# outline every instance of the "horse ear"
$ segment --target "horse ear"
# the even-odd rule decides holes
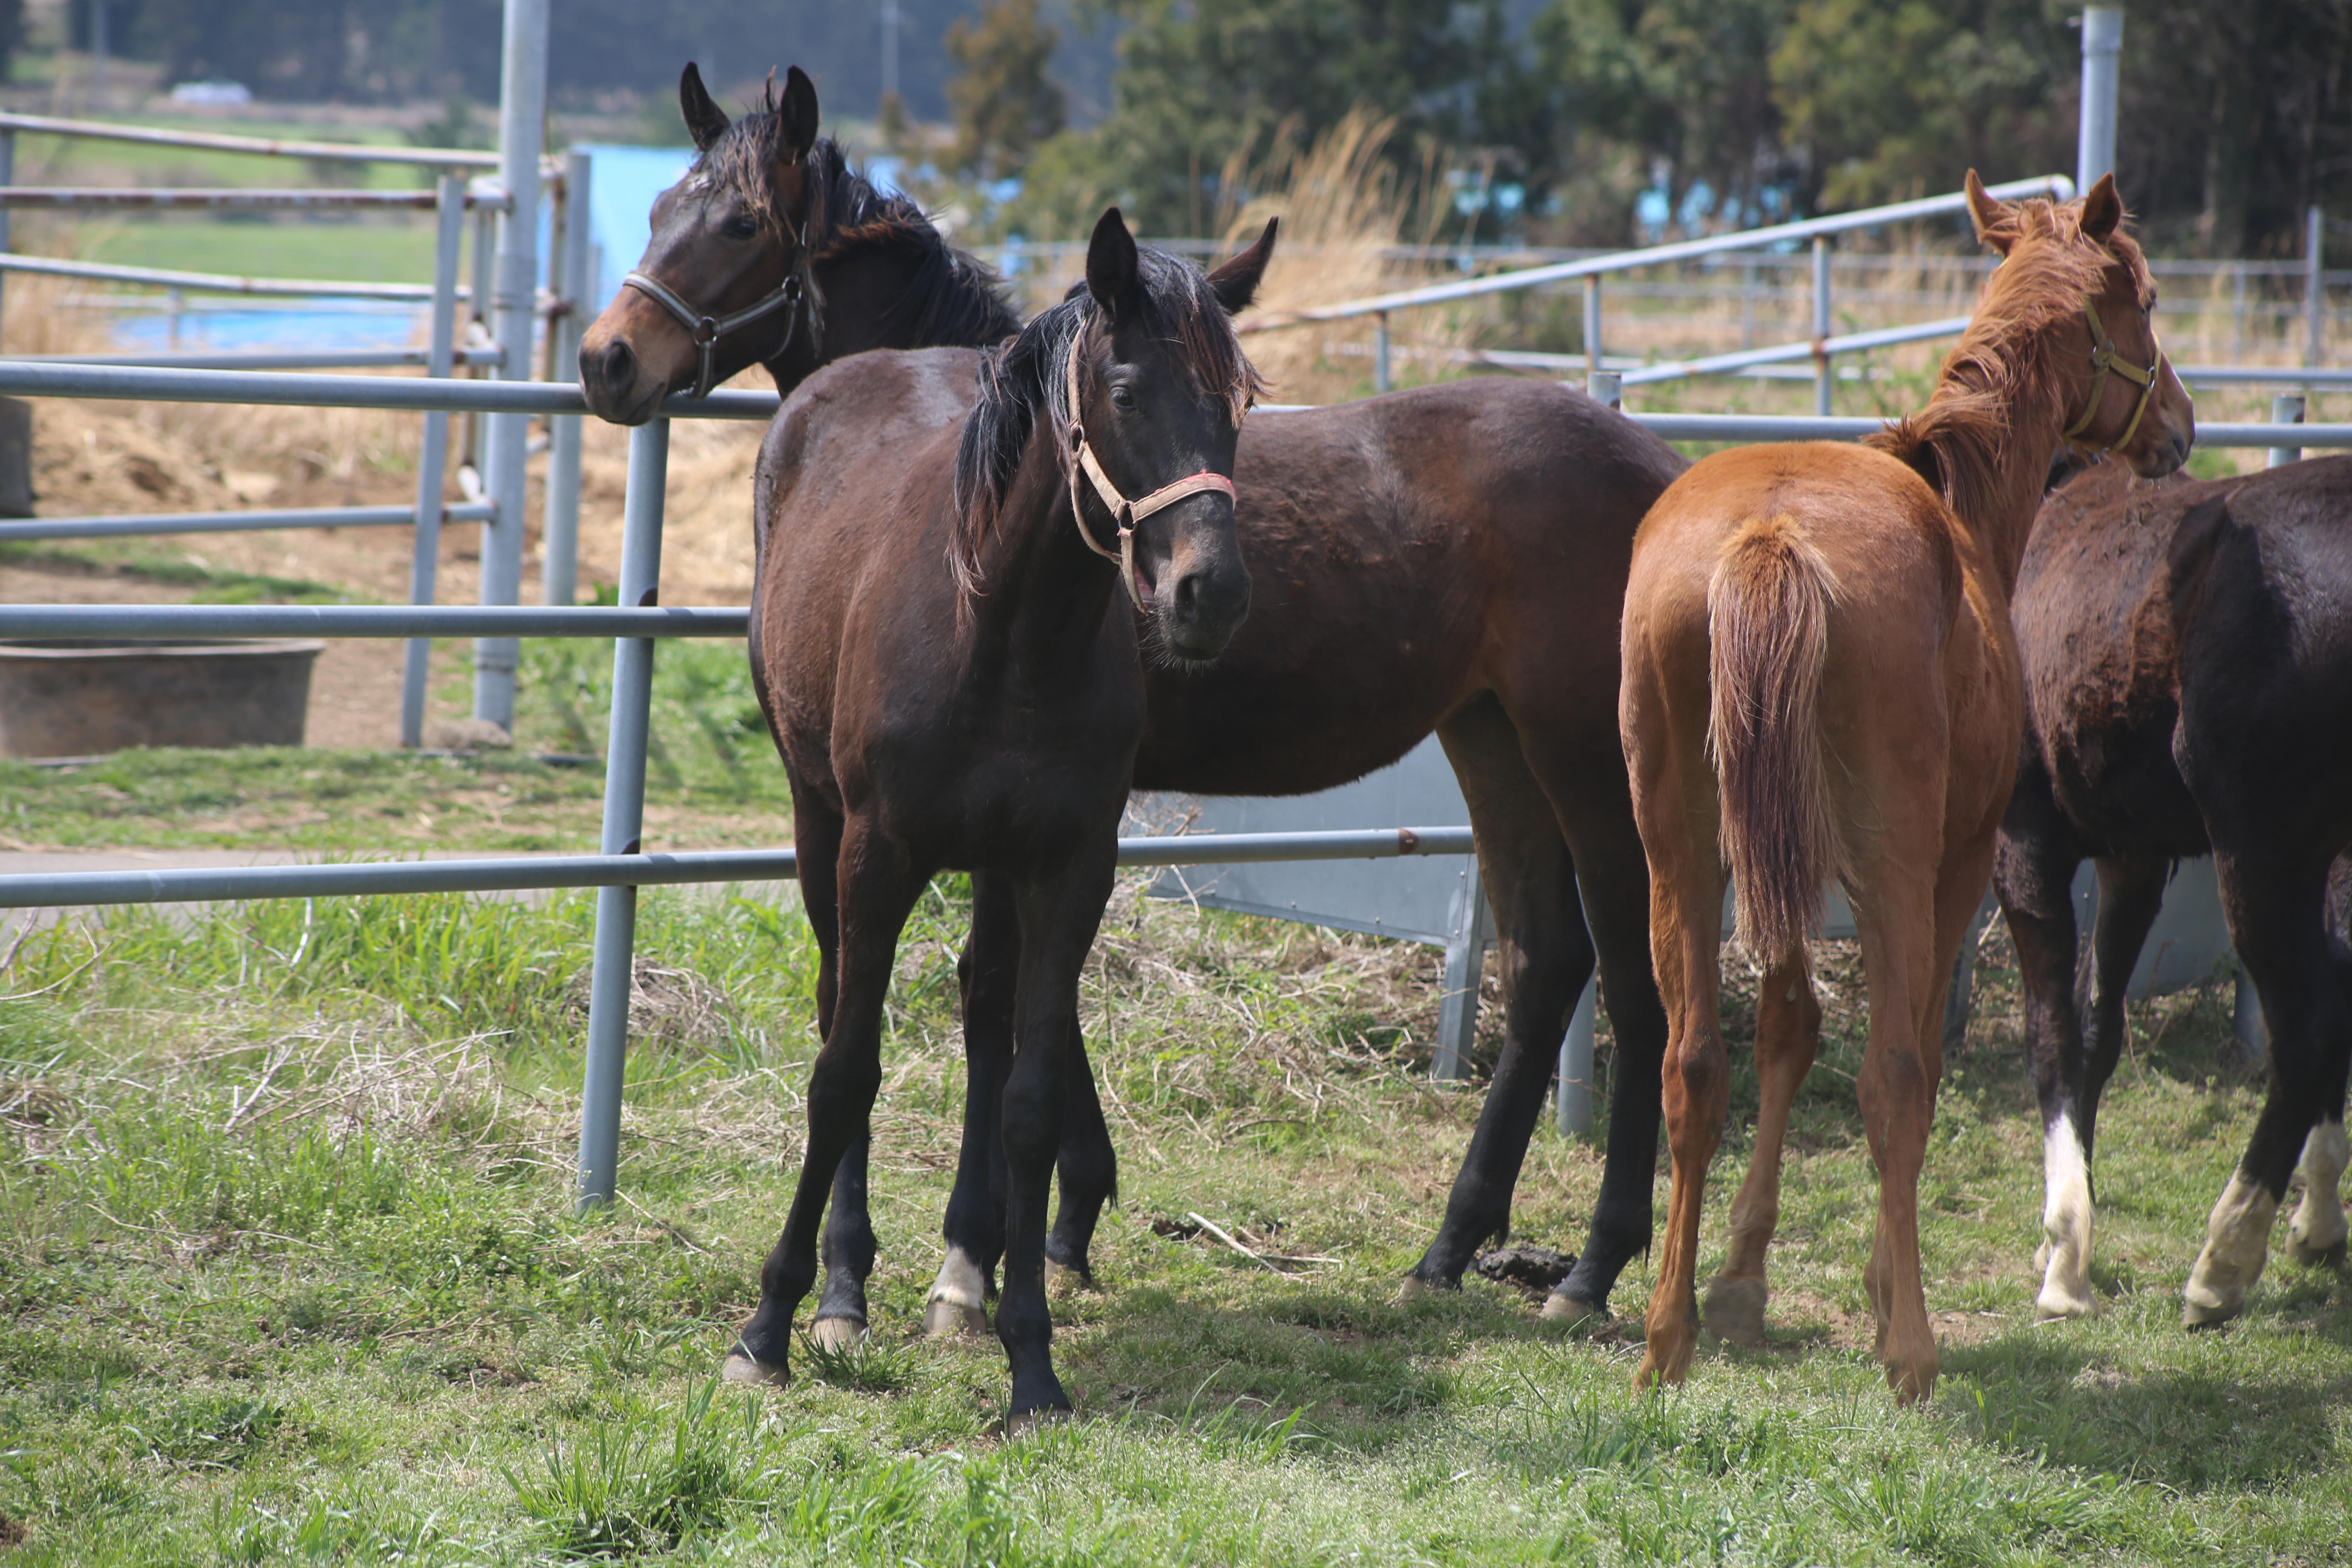
[[[2103,174],[2083,199],[2081,232],[2087,237],[2103,245],[2112,237],[2123,216],[2123,206],[2111,173]]]
[[[1967,173],[1964,188],[1969,207],[1979,240],[2006,256],[2016,237],[2014,227],[2014,210],[1987,193],[1975,170],[1971,168]]]
[[[1228,315],[1237,315],[1251,304],[1273,253],[1279,220],[1271,217],[1258,239],[1252,246],[1208,275],[1208,280]]]
[[[776,119],[776,153],[783,162],[797,163],[804,160],[816,140],[819,123],[819,106],[813,82],[796,64],[789,68],[784,90]]]
[[[705,151],[730,128],[730,120],[712,100],[705,88],[695,63],[688,61],[682,73],[679,85],[680,104],[685,123],[698,151]]]
[[[1140,268],[1136,246],[1118,206],[1107,208],[1092,234],[1086,269],[1087,289],[1095,301],[1111,321],[1117,321],[1133,303]]]

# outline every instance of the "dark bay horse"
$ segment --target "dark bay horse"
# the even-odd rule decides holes
[[[814,88],[797,67],[751,111],[732,122],[711,100],[691,63],[679,81],[682,111],[699,154],[687,176],[656,201],[648,247],[632,279],[583,336],[579,379],[593,411],[614,424],[641,425],[669,393],[714,385],[759,363],[786,395],[819,367],[874,348],[986,347],[1013,335],[1022,325],[992,271],[946,241],[910,200],[880,193],[850,165],[837,144],[817,136],[819,111]]]
[[[2341,1261],[2347,1234],[2338,1187],[2348,1156],[2344,1121],[2347,1062],[2352,1062],[2352,457],[2330,457],[2233,479],[2143,485],[2112,463],[2081,473],[2048,499],[2023,561],[2014,608],[2029,707],[2018,782],[2000,835],[1995,879],[2020,960],[2028,1037],[2043,1119],[2046,1192],[2040,1316],[2084,1316],[2095,1308],[2087,1271],[2093,1237],[2092,1152],[2099,1099],[2124,1042],[2126,990],[2177,858],[2212,853],[2236,951],[2259,995],[2270,1039],[2271,1089],[2242,1161],[2217,1205],[2185,1293],[2184,1322],[2202,1326],[2237,1316],[2265,1263],[2270,1229],[2300,1154],[2308,1184],[2286,1240],[2296,1262]],[[2100,890],[2090,956],[2078,986],[2073,879],[2083,858],[2095,860]]]
[[[1234,444],[1257,384],[1228,317],[1249,301],[1273,246],[1273,231],[1213,275],[1135,245],[1115,207],[1094,230],[1083,288],[987,358],[955,350],[858,355],[809,378],[785,404],[763,441],[755,483],[761,563],[751,637],[761,697],[789,773],[803,895],[819,947],[819,1049],[808,1090],[808,1137],[793,1206],[725,1371],[733,1381],[785,1381],[793,1316],[817,1275],[818,1226],[843,1158],[864,1139],[877,1086],[882,1007],[905,918],[936,872],[961,868],[1001,889],[1017,930],[1011,1057],[998,1103],[1006,1167],[1006,1279],[996,1327],[1012,1365],[1011,1423],[1070,1408],[1052,1365],[1043,1271],[1048,1184],[1061,1139],[1066,1044],[1076,1030],[1077,978],[1111,889],[1117,834],[1145,720],[1140,650],[1123,593],[1146,587],[1157,637],[1177,658],[1213,659],[1250,606],[1232,505]]]
[[[1327,789],[1393,761],[1437,730],[1465,793],[1497,921],[1507,1023],[1502,1057],[1438,1233],[1406,1289],[1454,1287],[1482,1241],[1507,1231],[1511,1197],[1570,1013],[1598,961],[1621,1056],[1601,1191],[1578,1265],[1546,1310],[1570,1318],[1604,1308],[1617,1274],[1649,1242],[1659,1106],[1641,1087],[1656,1071],[1665,1035],[1646,947],[1647,889],[1616,731],[1617,616],[1634,526],[1685,462],[1640,426],[1559,385],[1489,379],[1424,388],[1308,414],[1252,415],[1241,436],[1239,513],[1260,606],[1213,666],[1148,659],[1146,725],[1136,788],[1272,795]],[[792,274],[804,248],[822,316],[766,364],[782,390],[844,347],[994,342],[1010,321],[984,268],[948,248],[909,204],[878,197],[843,163],[789,79],[782,103],[727,124],[688,68],[680,97],[704,153],[695,173],[661,200],[642,271],[716,312],[751,309]],[[960,965],[972,1076],[963,1157],[946,1226],[950,1258],[932,1295],[935,1325],[984,1321],[982,1301],[1003,1241],[990,1084],[1007,1048],[1015,940],[1005,898],[976,879],[973,934]],[[582,382],[609,417],[646,416],[665,394],[692,386],[698,368],[694,340],[652,297],[626,289],[599,321],[582,353]],[[1047,1256],[1084,1273],[1091,1232],[1116,1184],[1115,1158],[1075,1030],[1059,1214]],[[862,1142],[852,1149],[835,1194],[817,1334],[845,1341],[866,1324],[864,1280],[873,1259]],[[775,341],[757,323],[717,341],[721,380]]]
[[[1707,1297],[1710,1325],[1726,1337],[1754,1339],[1762,1328],[1766,1250],[1778,1220],[1779,1162],[1791,1100],[1816,1052],[1821,1017],[1805,947],[1828,878],[1841,881],[1853,908],[1867,971],[1870,1036],[1856,1089],[1881,1189],[1874,1243],[1864,1276],[1887,1379],[1904,1404],[1930,1392],[1939,1367],[1921,1275],[1916,1194],[1938,1082],[1945,995],[1958,945],[1980,903],[2015,766],[2024,700],[2008,605],[2052,458],[2063,440],[2115,449],[2140,474],[2168,474],[2186,458],[2194,433],[2189,401],[2156,349],[2153,284],[2109,176],[2069,205],[1989,199],[1972,170],[1966,185],[1979,239],[2003,255],[1925,408],[1860,447],[1819,443],[1749,446],[1707,457],[1677,480],[1641,525],[1624,604],[1622,727],[1651,875],[1655,962],[1673,1030],[1661,1083],[1673,1165],[1668,1217],[1638,1383],[1681,1382],[1696,1344],[1695,1266],[1705,1181],[1726,1113],[1728,1076],[1718,1011],[1721,912],[1727,868],[1736,889],[1738,940],[1762,967],[1755,1041],[1760,1098],[1753,1163],[1732,1210],[1730,1256]]]

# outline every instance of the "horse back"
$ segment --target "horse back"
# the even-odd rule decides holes
[[[854,635],[861,651],[895,637],[952,637],[958,592],[947,563],[956,444],[977,394],[977,352],[943,349],[862,353],[829,365],[802,384],[780,409],[762,443],[754,479],[756,566],[751,620],[751,661],[756,687],[780,750],[802,779],[839,804],[832,737]]]

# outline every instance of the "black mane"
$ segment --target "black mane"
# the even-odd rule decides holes
[[[866,252],[894,252],[915,259],[914,278],[889,314],[905,317],[917,342],[940,346],[986,346],[1020,331],[1020,318],[1004,296],[1004,284],[985,263],[950,244],[915,203],[899,195],[886,195],[855,168],[835,140],[821,137],[809,151],[805,238],[813,262],[820,266]],[[772,183],[778,105],[771,80],[761,100],[749,108],[700,153],[687,178],[740,194],[752,212],[774,228],[776,203]]]
[[[978,591],[980,551],[1041,415],[1055,428],[1066,428],[1073,418],[1063,367],[1098,309],[1082,284],[982,360],[980,400],[968,417],[959,447],[953,487],[957,511],[950,563],[968,592]],[[1236,424],[1264,384],[1242,349],[1230,318],[1202,269],[1189,261],[1147,247],[1138,247],[1138,263],[1145,324],[1153,336],[1173,344],[1200,390],[1226,399]]]

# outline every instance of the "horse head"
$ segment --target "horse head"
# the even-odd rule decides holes
[[[642,425],[670,393],[688,389],[699,395],[752,363],[777,357],[797,331],[814,332],[816,301],[809,289],[806,236],[810,153],[820,115],[814,86],[797,66],[789,69],[780,99],[772,80],[760,106],[732,123],[708,94],[694,63],[687,65],[680,79],[681,110],[700,155],[685,176],[657,199],[652,210],[650,240],[637,268],[585,334],[579,358],[580,383],[592,411],[614,424]]]
[[[2193,400],[2178,379],[2158,342],[2153,319],[2156,287],[2138,246],[2123,228],[2125,212],[2111,174],[2105,175],[2078,201],[2055,209],[2038,203],[2012,206],[1989,195],[1971,169],[1965,186],[1979,238],[2013,265],[2037,247],[2089,248],[2095,268],[2072,327],[2072,344],[2058,351],[2053,368],[2069,412],[2063,440],[2088,454],[2117,456],[2143,479],[2168,475],[2186,462],[2195,437]]]

